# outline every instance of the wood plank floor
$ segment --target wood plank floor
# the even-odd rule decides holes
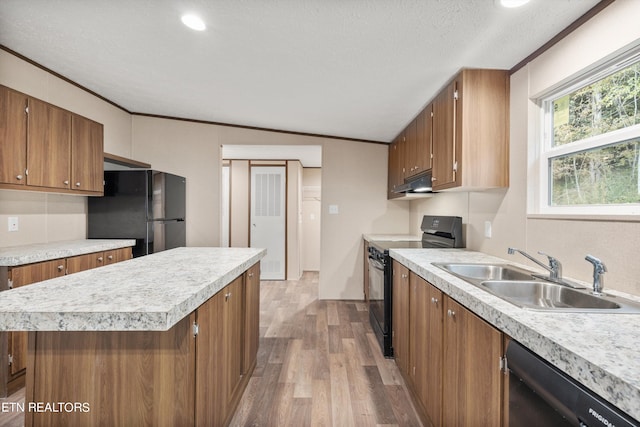
[[[256,367],[234,417],[231,426],[321,426],[326,427],[367,426],[422,426],[413,406],[403,380],[394,361],[383,357],[369,323],[367,307],[363,302],[349,301],[318,301],[318,273],[305,273],[301,281],[261,281],[260,345]],[[20,427],[24,425],[22,413],[0,413],[0,427]],[[24,388],[0,402],[24,402]]]
[[[363,302],[349,301],[321,301],[317,299],[318,273],[305,273],[301,281],[261,281],[260,345],[257,364],[231,424],[237,426],[421,426],[404,383],[394,361],[384,358],[370,326],[367,307]]]

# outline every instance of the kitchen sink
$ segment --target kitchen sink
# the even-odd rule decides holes
[[[578,289],[566,285],[544,280],[527,270],[507,264],[475,263],[433,263],[438,267],[521,308],[537,310],[568,312],[629,313],[640,313],[640,303],[611,295],[596,296],[584,288]]]
[[[433,263],[438,267],[443,269],[463,279],[478,282],[489,280],[529,280],[533,279],[532,272],[513,266],[506,264],[467,263]]]

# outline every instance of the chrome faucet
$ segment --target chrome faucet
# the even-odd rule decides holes
[[[604,280],[603,276],[607,269],[604,263],[599,259],[591,255],[586,255],[585,260],[593,264],[594,268],[593,275],[593,289],[592,293],[595,295],[602,295],[604,287]]]
[[[549,264],[548,266],[536,259],[531,256],[525,252],[515,248],[509,247],[507,253],[511,255],[517,252],[524,256],[543,268],[549,271],[549,277],[541,277],[554,282],[561,283],[563,282],[562,277],[562,266],[558,259],[540,251],[537,253],[539,254],[547,256]]]

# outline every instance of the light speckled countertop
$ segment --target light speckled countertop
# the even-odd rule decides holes
[[[531,270],[531,268],[511,261],[476,252],[452,249],[391,249],[389,255],[497,328],[524,345],[581,383],[635,418],[640,420],[640,314],[570,313],[563,313],[522,309],[432,265],[433,262],[496,262],[513,264]],[[638,297],[604,289],[605,291],[639,301]]]
[[[137,330],[160,331],[169,329],[267,254],[265,249],[245,248],[177,248],[150,255],[6,291],[0,293],[0,330],[55,331],[110,331]]]
[[[409,234],[364,234],[363,239],[368,242],[375,241],[421,241],[422,238],[423,237]]]
[[[133,246],[135,245],[135,240],[131,239],[89,239],[85,240],[77,240],[46,243],[9,247],[0,248],[0,267],[9,267],[81,255]]]

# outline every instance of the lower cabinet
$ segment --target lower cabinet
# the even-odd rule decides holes
[[[392,340],[393,352],[396,363],[402,374],[406,376],[409,371],[409,339],[410,335],[409,316],[409,271],[405,266],[394,260],[393,262],[392,287]]]
[[[47,332],[29,332],[30,352],[26,393],[26,402],[80,402],[85,405],[74,412],[26,412],[25,426],[57,425],[110,426],[191,426],[212,427],[228,425],[252,373],[257,359],[259,328],[259,262],[244,273],[167,331]]]
[[[132,255],[131,247],[118,249],[47,261],[7,268],[6,274],[12,288],[23,286],[86,270],[108,264],[131,259]],[[0,362],[7,358],[8,372],[0,375],[0,396],[5,396],[24,386],[24,377],[26,365],[27,345],[27,332],[5,332],[7,352],[0,357]]]
[[[393,329],[396,334],[402,333],[402,337],[394,337],[394,355],[396,342],[405,343],[409,355],[404,357],[402,352],[396,362],[412,394],[425,425],[438,426],[475,426],[480,425],[501,426],[503,422],[503,404],[504,380],[500,366],[500,360],[504,353],[503,336],[501,332],[414,273],[394,260],[393,321],[406,322],[406,327],[394,324]],[[408,273],[408,280],[403,282],[403,275]],[[396,314],[396,309],[402,310],[405,314]],[[396,278],[397,271],[400,277]]]

